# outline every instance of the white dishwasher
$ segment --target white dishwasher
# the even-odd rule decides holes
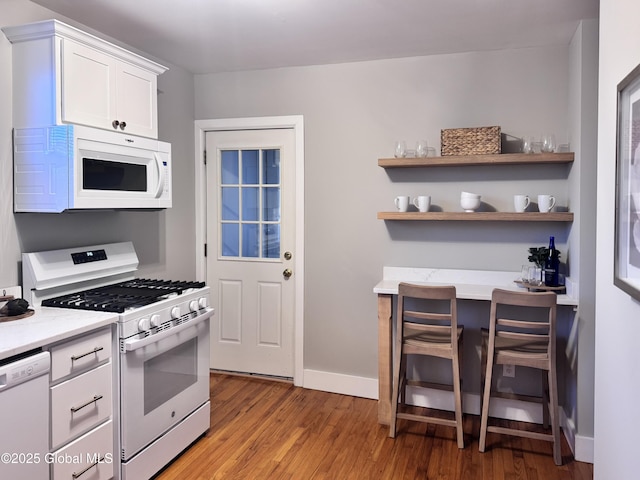
[[[49,352],[27,352],[27,353],[0,361],[0,479],[25,480],[41,480],[49,478],[49,465],[47,456],[49,440],[49,384],[50,356]]]

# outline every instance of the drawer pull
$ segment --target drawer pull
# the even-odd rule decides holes
[[[94,395],[93,399],[90,400],[85,403],[84,404],[77,407],[71,407],[70,409],[72,413],[75,413],[84,408],[90,405],[95,403],[99,400],[103,398],[103,395]]]
[[[105,460],[105,457],[101,457],[103,458],[100,458],[95,462],[87,467],[85,469],[78,473],[72,473],[72,477],[74,480],[80,477],[85,473],[92,468],[97,466],[97,465]]]
[[[75,361],[92,354],[95,354],[105,349],[103,348],[105,347],[95,347],[93,350],[83,354],[76,356],[72,356],[70,360]]]

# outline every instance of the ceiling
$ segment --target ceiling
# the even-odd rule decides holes
[[[36,3],[144,52],[196,74],[336,63],[439,54],[562,44],[568,44],[580,20],[598,17],[600,0],[31,0]]]

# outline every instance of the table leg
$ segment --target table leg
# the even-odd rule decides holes
[[[392,295],[388,294],[378,294],[378,383],[379,387],[378,408],[378,420],[380,424],[389,425],[391,409],[391,402],[392,378],[391,374],[392,366]]]

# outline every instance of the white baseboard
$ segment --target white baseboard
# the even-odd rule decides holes
[[[378,380],[376,379],[304,369],[303,388],[312,389],[365,398],[378,399]],[[493,417],[525,422],[542,423],[542,406],[534,403],[498,398],[491,400],[490,413]],[[577,435],[573,421],[565,415],[565,410],[560,408],[560,423],[565,436],[576,460],[589,463],[593,463],[594,452],[593,447],[593,438]],[[428,389],[417,387],[409,387],[407,393],[407,403],[418,406],[437,409],[453,411],[454,407],[452,393],[434,389]],[[480,415],[480,394],[465,394],[463,399],[464,413],[475,415]]]
[[[575,445],[574,458],[578,461],[594,464],[594,438],[580,435],[575,435]]]
[[[594,441],[593,437],[588,437],[583,435],[579,435],[576,433],[575,422],[570,418],[566,416],[566,411],[562,408],[560,410],[560,422],[565,436],[574,456],[575,460],[593,464],[594,462]]]
[[[303,387],[305,388],[365,398],[378,399],[378,383],[377,379],[367,378],[314,370],[304,369]]]

